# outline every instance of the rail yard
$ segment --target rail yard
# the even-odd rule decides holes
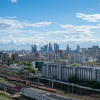
[[[5,78],[8,82],[9,80],[9,83],[19,85],[17,86],[26,87],[33,87],[35,88],[44,90],[55,93],[56,91],[56,89],[60,89],[69,93],[73,93],[76,94],[74,93],[81,95],[87,95],[87,94],[91,95],[93,93],[97,95],[100,93],[100,92],[88,91],[84,89],[79,89],[79,88],[68,85],[62,84],[55,82],[54,83],[54,87],[55,89],[50,88],[51,84],[52,86],[52,81],[44,80],[44,79],[42,80],[41,78],[39,82],[42,82],[40,83],[38,83],[38,78],[33,76],[29,76],[28,74],[22,74],[15,71],[8,69],[10,68],[0,66],[0,74],[1,78]],[[96,97],[99,98],[99,96]]]

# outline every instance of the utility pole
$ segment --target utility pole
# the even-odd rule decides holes
[[[81,95],[81,87],[80,89],[80,97]]]
[[[38,84],[39,82],[39,75],[38,77]]]
[[[72,94],[73,92],[73,83],[72,85]]]
[[[49,88],[50,86],[50,77],[49,79]]]
[[[69,87],[69,83],[68,86],[68,92],[70,92]]]
[[[53,87],[53,79],[52,81],[52,89]]]

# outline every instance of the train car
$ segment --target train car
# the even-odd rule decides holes
[[[56,90],[47,88],[45,87],[41,87],[44,86],[43,84],[39,83],[32,82],[26,81],[24,81],[20,79],[15,78],[7,77],[8,80],[17,81],[23,82],[22,83],[27,85],[28,86],[34,87],[37,88],[48,91],[52,92],[56,92]],[[36,84],[36,85],[35,86],[35,84]]]
[[[17,78],[13,78],[14,81],[18,81],[18,79]]]
[[[4,68],[8,68],[9,67],[0,65],[0,67]]]
[[[19,79],[20,82],[25,82],[23,80]]]
[[[37,88],[48,91],[52,92],[56,92],[56,90],[43,87],[32,84],[29,85],[36,88]]]
[[[8,77],[7,78],[7,79],[12,81],[13,79],[14,78]]]
[[[41,83],[31,82],[33,84],[41,86],[43,86],[45,85]]]

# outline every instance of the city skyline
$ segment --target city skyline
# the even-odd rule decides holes
[[[19,50],[23,49],[30,50],[30,45],[37,45],[38,49],[42,46],[50,43],[54,44],[55,43],[59,44],[61,50],[61,47],[63,50],[67,48],[67,43],[72,49],[76,49],[78,44],[82,47],[90,47],[94,45],[96,45],[100,46],[100,33],[99,35],[100,29],[100,10],[99,12],[100,6],[100,2],[99,0],[93,1],[95,0],[86,0],[82,1],[78,0],[51,0],[24,0],[1,0],[0,3],[0,13],[1,11],[0,18],[0,49],[7,50],[13,50],[11,49]]]

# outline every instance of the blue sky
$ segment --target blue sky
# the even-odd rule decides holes
[[[13,49],[19,50],[24,49],[30,49],[30,45],[35,44],[38,46],[38,49],[42,46],[48,43],[57,43],[59,44],[61,49],[66,49],[68,43],[72,49],[75,49],[78,44],[82,47],[89,47],[93,45],[97,45],[100,46],[100,0],[0,0],[0,45],[0,49],[6,50]]]

